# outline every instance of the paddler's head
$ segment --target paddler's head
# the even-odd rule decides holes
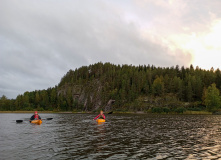
[[[38,114],[36,110],[34,113],[36,116]]]
[[[101,116],[103,113],[102,109],[100,112]]]

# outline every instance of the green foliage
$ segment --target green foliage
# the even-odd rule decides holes
[[[164,113],[169,113],[170,111],[170,109],[166,107],[164,107],[163,110]]]
[[[163,109],[159,107],[153,107],[151,110],[152,113],[159,113],[163,112]]]
[[[207,107],[208,111],[213,111],[211,112],[217,111],[220,107],[221,103],[221,99],[219,90],[216,88],[216,84],[214,82],[211,86],[210,85],[206,91],[205,89],[204,97],[204,99],[205,97],[204,102]]]
[[[185,112],[186,110],[186,109],[182,107],[178,107],[180,108],[175,109],[175,112],[179,114],[181,114]]]
[[[115,100],[115,104],[112,104],[112,108],[116,110],[127,111],[131,110],[136,111],[146,111],[153,107],[153,112],[162,112],[175,111],[176,107],[178,112],[182,112],[181,109],[177,109],[183,107],[185,103],[192,103],[200,101],[207,105],[208,110],[212,111],[218,109],[220,104],[219,91],[221,88],[221,73],[218,68],[215,72],[214,69],[208,70],[203,70],[198,67],[194,68],[192,65],[188,68],[178,66],[165,68],[146,65],[133,66],[131,65],[116,65],[109,63],[104,63],[100,62],[95,64],[87,66],[83,66],[74,70],[69,70],[65,76],[63,76],[60,82],[57,86],[43,90],[28,92],[17,96],[16,99],[7,99],[7,97],[3,95],[0,99],[0,110],[34,110],[38,109],[43,110],[66,111],[91,111],[97,108],[104,108],[110,99]],[[190,108],[201,109],[196,106],[190,106]],[[141,98],[139,97],[146,97],[147,101]],[[215,83],[218,88],[214,87]]]
[[[166,107],[153,107],[151,110],[152,113],[167,113],[171,112],[171,109],[170,109]]]
[[[164,86],[163,77],[162,76],[160,77],[157,76],[157,77],[154,81],[152,86],[153,90],[153,94],[156,96],[161,96],[164,92]]]

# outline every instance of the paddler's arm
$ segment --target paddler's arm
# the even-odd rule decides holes
[[[34,115],[32,115],[30,119],[30,120],[34,120]]]
[[[105,119],[105,115],[103,113],[102,117]]]
[[[95,120],[100,117],[100,113],[98,116],[93,119],[94,120]]]

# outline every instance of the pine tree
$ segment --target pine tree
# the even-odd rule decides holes
[[[186,89],[186,93],[187,101],[190,102],[192,101],[193,92],[192,89],[192,85],[190,81],[189,81]]]

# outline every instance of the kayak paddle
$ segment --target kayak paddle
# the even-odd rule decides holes
[[[47,118],[47,120],[52,120],[54,118]]]
[[[112,111],[107,114],[112,114],[114,112]]]
[[[16,123],[22,123],[24,121],[22,120],[16,120]],[[47,118],[45,119],[41,119],[44,120],[52,120],[54,118]],[[31,121],[29,120],[28,120],[26,121]]]
[[[24,121],[22,120],[16,120],[16,123],[22,123]]]
[[[52,120],[54,118],[47,118],[45,119],[40,119],[43,120]]]

